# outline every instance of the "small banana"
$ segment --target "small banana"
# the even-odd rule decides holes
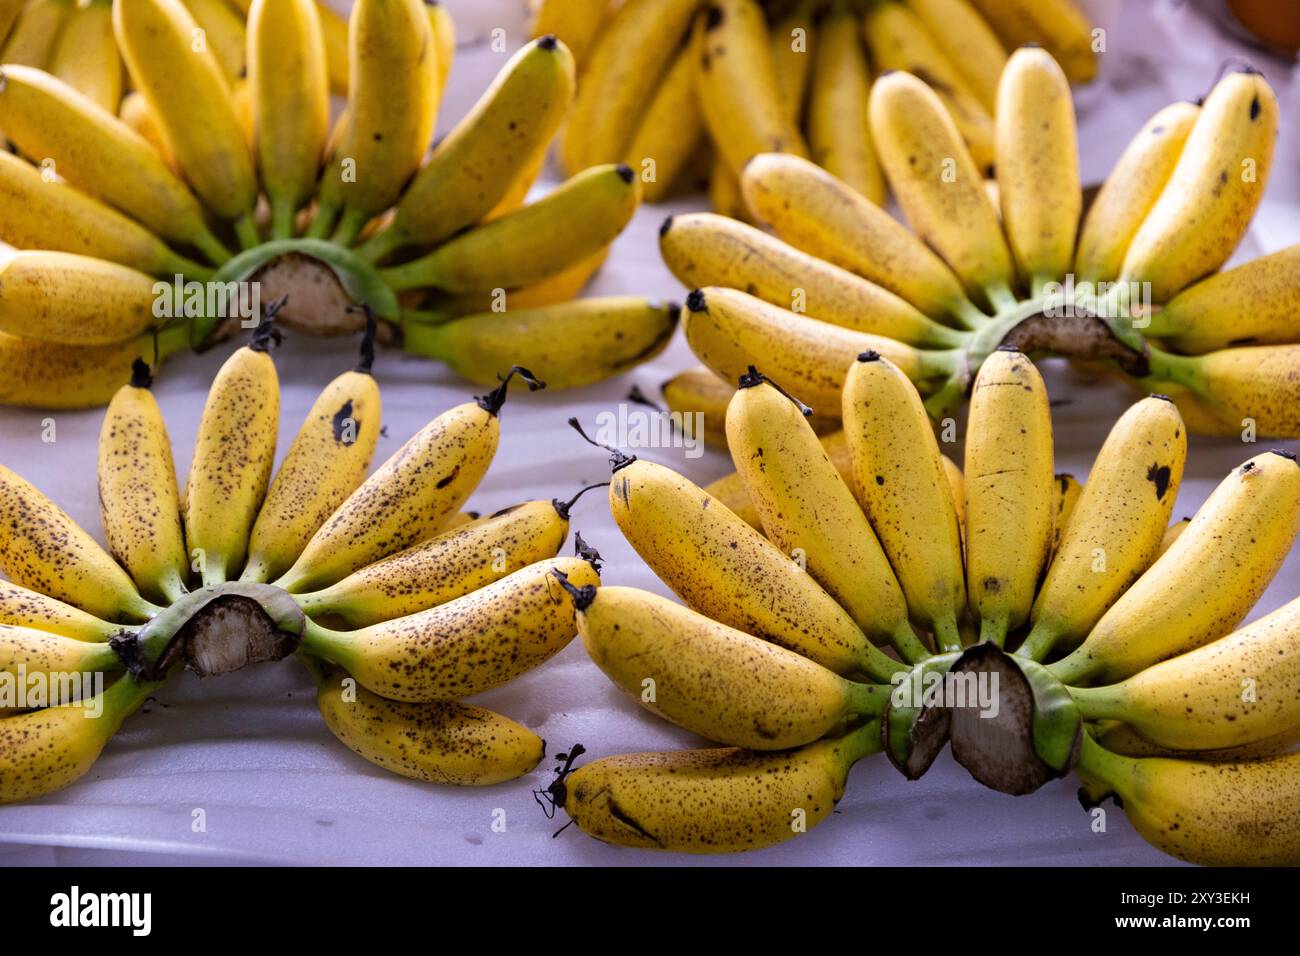
[[[1300,345],[1268,345],[1224,349],[1193,357],[1180,357],[1148,347],[1153,380],[1170,381],[1189,392],[1201,417],[1213,415],[1221,424],[1211,430],[1212,422],[1206,423],[1209,433],[1240,436],[1246,429],[1257,435],[1300,439],[1300,379],[1294,374],[1300,359]]]
[[[1124,259],[1119,281],[1149,283],[1152,301],[1165,303],[1183,288],[1219,268],[1237,247],[1258,205],[1268,179],[1278,126],[1278,104],[1272,89],[1261,74],[1244,67],[1219,80],[1203,104],[1169,180],[1132,240]]]
[[[1176,407],[1164,396],[1151,396],[1133,405],[1112,428],[1093,465],[1034,604],[1030,620],[1033,628],[1017,653],[1040,661],[1057,643],[1071,646],[1086,637],[1103,615],[1148,568],[1160,545],[1181,481],[1186,455],[1186,430]]]
[[[1093,282],[1112,281],[1118,277],[1130,243],[1167,184],[1200,111],[1198,104],[1182,101],[1166,106],[1149,119],[1125,149],[1089,208],[1080,231],[1074,269],[1076,280]]]
[[[381,398],[367,356],[357,368],[344,373],[327,385],[313,405],[271,483],[251,531],[248,547],[248,560],[240,580],[262,582],[276,579],[293,564],[315,532],[365,479],[381,429]]]
[[[555,36],[571,50],[576,60],[585,61],[611,6],[611,0],[542,0],[536,6],[536,11],[529,28],[531,36],[535,39],[550,35]]]
[[[122,97],[123,79],[123,65],[117,49],[112,24],[112,0],[88,0],[83,4],[74,7],[59,36],[50,61],[49,72],[93,101],[104,110],[115,115]]]
[[[816,163],[878,205],[884,205],[886,194],[885,182],[867,124],[867,103],[871,80],[865,51],[859,38],[859,18],[847,5],[837,4],[819,24],[813,71],[807,106],[807,125],[810,156]]]
[[[348,19],[336,11],[323,0],[312,0],[316,7],[324,45],[331,93],[346,96],[348,90],[350,69],[349,62],[349,28]]]
[[[0,254],[0,332],[43,342],[88,346],[107,345],[136,337],[154,323],[155,283],[151,277],[126,266],[72,253],[30,250]]]
[[[329,630],[308,619],[302,645],[305,651],[344,668],[366,689],[392,700],[412,702],[458,700],[498,687],[541,664],[566,646],[576,634],[573,600],[552,572],[559,569],[577,589],[600,584],[596,568],[583,558],[555,558],[530,565],[466,596],[412,615],[345,632]]]
[[[1167,658],[1201,646],[1226,635],[1246,616],[1282,566],[1300,529],[1300,467],[1290,453],[1272,452],[1254,457],[1226,477],[1165,554],[1115,602],[1074,652],[1050,667],[1065,683],[1120,680]]]
[[[187,545],[202,567],[198,567],[205,587],[221,583],[242,568],[247,554],[249,535],[262,504],[274,462],[279,423],[279,382],[269,350],[274,334],[269,316],[254,334],[250,344],[235,351],[215,376],[202,413],[184,494],[184,521]]]
[[[159,610],[140,596],[127,573],[68,515],[33,486],[8,469],[0,465],[0,569],[11,582],[68,603],[89,614],[111,621],[145,621]]]
[[[815,48],[814,6],[812,0],[799,0],[784,14],[770,24],[769,44],[780,101],[788,120],[797,127],[802,124],[808,90],[813,70],[811,51]]]
[[[352,627],[362,627],[422,611],[464,596],[526,566],[556,556],[568,533],[570,501],[528,501],[484,518],[472,520],[361,569],[326,588],[294,596],[302,610],[312,616],[333,615]]]
[[[871,90],[869,113],[872,134],[891,187],[906,217],[920,239],[936,249],[970,290],[980,290],[995,308],[1003,309],[1015,302],[1011,287],[1015,272],[997,212],[989,200],[979,171],[938,96],[915,75],[896,71],[877,79]]]
[[[454,21],[446,5],[438,0],[424,0],[424,7],[428,20],[436,58],[436,72],[438,84],[439,98],[445,92],[449,75],[453,66],[457,40]]]
[[[246,39],[245,18],[225,0],[181,0],[203,33],[204,45],[211,50],[228,82],[232,84],[246,75],[247,65],[246,53],[248,45]],[[245,13],[251,14],[251,6]]]
[[[916,390],[896,365],[874,352],[866,352],[848,370],[843,393],[843,421],[853,469],[855,492],[900,582],[913,620],[934,635],[941,650],[961,650],[958,624],[965,612],[966,592],[961,539],[952,492],[928,415]]]
[[[170,444],[159,406],[150,390],[151,378],[147,364],[137,359],[130,384],[120,389],[108,406],[100,432],[98,456],[98,485],[101,519],[110,553],[128,570],[144,597],[170,605],[185,594],[189,568],[181,520],[181,510]]]
[[[850,489],[822,447],[803,413],[804,409],[751,368],[730,401],[726,417],[728,445],[734,463],[758,511],[768,538],[787,555],[800,556],[811,576],[846,610],[863,632],[875,640],[892,642],[906,660],[919,660],[930,653],[918,641],[908,620],[908,608],[900,584],[871,526]],[[736,739],[719,741],[753,747]]]
[[[734,386],[718,376],[705,366],[699,365],[684,370],[662,384],[661,391],[667,410],[682,417],[684,423],[696,421],[686,416],[703,415],[701,435],[707,445],[721,449],[727,448],[725,421],[727,405],[735,391]]]
[[[1050,556],[1054,523],[1054,490],[1052,421],[1046,388],[1034,364],[1020,352],[997,350],[983,363],[973,386],[965,452],[965,537],[967,586],[971,608],[981,617],[981,638],[1002,644],[1008,632],[1016,630],[1028,619],[1038,583]]]
[[[759,219],[770,225],[782,240],[807,253],[833,263],[897,294],[934,320],[954,320],[972,328],[979,325],[985,317],[968,299],[960,281],[940,258],[890,214],[809,161],[788,155],[765,154],[750,161],[740,181],[745,199]]]
[[[995,32],[967,0],[907,0],[907,4],[946,59],[958,72],[989,115],[996,115],[997,92],[1000,78],[1008,60],[1008,54]]]
[[[43,69],[49,65],[62,31],[73,13],[74,7],[72,0],[34,0],[22,7],[0,54],[0,62]]]
[[[594,167],[578,174],[539,201],[463,233],[420,258],[380,271],[383,277],[395,291],[426,287],[457,293],[499,288],[506,289],[541,281],[608,246],[626,226],[638,206],[641,191],[632,170],[622,165]]]
[[[742,478],[738,473],[732,472],[704,486],[703,490],[724,505],[738,517],[760,533],[764,532],[762,520]]]
[[[128,128],[147,142],[166,165],[169,170],[179,176],[180,169],[166,142],[158,122],[143,95],[137,91],[129,91],[122,98],[118,111],[118,117]]]
[[[650,101],[646,110],[621,156],[622,161],[635,171],[642,184],[643,197],[646,202],[659,202],[667,197],[703,140],[704,125],[696,92],[697,63],[688,44],[679,51]]]
[[[1049,560],[1053,558],[1058,551],[1066,529],[1082,492],[1082,485],[1073,475],[1065,473],[1055,475],[1052,513],[1053,517],[1053,532]]]
[[[406,310],[404,317],[417,324],[436,324],[485,312],[538,307],[570,303],[579,296],[608,258],[609,248],[607,247],[542,281],[510,289],[481,290],[457,295],[440,295],[424,296],[425,303],[433,308],[426,310]]]
[[[0,623],[29,628],[83,641],[106,641],[123,630],[121,625],[105,621],[59,600],[3,580],[0,584]]]
[[[122,662],[113,646],[107,641],[86,641],[65,637],[49,632],[10,625],[0,625],[0,675],[9,678],[11,690],[18,682],[29,688],[38,682],[46,694],[41,706],[66,704],[80,699],[85,677],[97,675],[106,676],[121,669]]]
[[[1034,43],[1042,44],[1061,65],[1072,83],[1088,83],[1096,76],[1097,59],[1094,47],[1094,33],[1087,19],[1071,0],[973,0],[974,4],[993,28],[1008,50]]]
[[[520,724],[483,708],[454,702],[411,703],[388,700],[361,687],[342,669],[307,657],[302,658],[317,682],[317,705],[330,731],[354,752],[379,767],[416,780],[458,786],[487,786],[511,780],[530,772],[544,757],[545,741]]]

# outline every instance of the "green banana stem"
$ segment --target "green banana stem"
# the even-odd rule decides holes
[[[863,673],[877,681],[889,682],[895,673],[907,672],[911,666],[891,658],[873,644],[867,643],[862,658],[858,663]]]
[[[242,250],[253,249],[261,243],[261,238],[258,232],[253,212],[249,211],[234,222],[234,229]]]
[[[1020,303],[1006,282],[1000,281],[985,286],[985,292],[997,313],[1005,312],[1014,309]]]
[[[155,681],[140,681],[128,673],[117,680],[102,693],[103,717],[113,721],[113,733],[117,732],[127,717],[135,712],[166,682],[166,678]]]
[[[1034,627],[1018,649],[1014,652],[1016,656],[1039,662],[1045,658],[1056,642],[1058,635],[1042,623]]]
[[[1085,729],[1082,735],[1080,752],[1076,768],[1081,775],[1101,781],[1118,790],[1118,782],[1124,780],[1137,769],[1138,761],[1107,750],[1094,740],[1091,734]]]
[[[399,292],[412,289],[437,286],[437,276],[430,268],[429,259],[432,253],[402,264],[380,270],[380,276],[392,289]]]
[[[959,326],[967,330],[977,330],[990,321],[991,317],[976,306],[967,298],[963,297],[950,311],[951,317],[958,322]]]
[[[327,204],[323,199],[318,206],[314,217],[305,234],[305,238],[323,240],[327,238],[339,212],[337,205]]]
[[[947,653],[961,651],[963,646],[959,630],[954,620],[934,621],[934,632],[940,653]]]
[[[1205,390],[1205,382],[1200,358],[1193,356],[1180,356],[1149,346],[1149,355],[1150,379],[1178,384],[1183,386],[1196,393],[1203,395]]]
[[[458,316],[439,310],[429,310],[407,309],[403,308],[401,312],[401,322],[404,329],[410,326],[438,326],[450,321]]]
[[[370,263],[378,263],[404,245],[404,239],[390,226],[371,237],[355,249],[358,256]]]
[[[948,416],[961,405],[971,380],[971,374],[963,372],[954,374],[935,392],[924,400],[924,405],[931,419],[939,421]]]
[[[271,228],[270,237],[273,241],[293,238],[296,210],[292,202],[280,197],[271,201]]]
[[[882,747],[880,719],[876,718],[855,729],[840,740],[841,754],[846,769],[866,757],[880,752]]]
[[[1125,713],[1118,689],[1120,684],[1088,688],[1072,687],[1067,688],[1084,718],[1090,720],[1116,719],[1123,720]]]
[[[1000,648],[1004,646],[1009,622],[1004,616],[996,619],[985,617],[981,619],[980,642],[991,642]]]
[[[449,353],[446,344],[445,324],[452,318],[448,317],[440,323],[427,322],[403,323],[403,333],[402,342],[403,350],[408,354],[441,360],[445,360]]]
[[[890,695],[894,686],[887,684],[874,684],[850,682],[849,696],[851,710],[856,715],[864,717],[878,717],[884,714],[888,706]]]
[[[908,623],[903,622],[895,633],[890,635],[890,642],[903,658],[909,663],[914,664],[931,656],[931,652],[918,638]]]
[[[343,246],[351,246],[361,230],[370,219],[368,215],[355,207],[347,206],[344,211],[332,236],[330,241]]]
[[[213,265],[220,267],[232,257],[230,250],[211,232],[206,230],[191,238],[191,242]]]

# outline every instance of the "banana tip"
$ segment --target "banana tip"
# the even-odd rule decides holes
[[[700,289],[695,289],[687,296],[686,303],[686,308],[693,313],[707,312],[707,305],[704,292]]]
[[[544,50],[551,51],[555,50],[558,45],[558,38],[553,34],[547,34],[537,39],[536,43],[537,47]]]

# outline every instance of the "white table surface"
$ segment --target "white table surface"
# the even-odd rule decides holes
[[[981,788],[945,753],[921,781],[909,784],[879,756],[859,764],[836,814],[811,832],[781,846],[739,858],[689,859],[604,846],[571,828],[557,839],[530,793],[550,781],[550,758],[527,778],[484,790],[446,788],[405,780],[366,763],[335,740],[319,718],[306,672],[289,660],[202,682],[188,673],[171,682],[145,712],[132,718],[81,782],[42,799],[0,809],[0,860],[5,863],[566,864],[764,863],[881,864],[1160,864],[1174,862],[1146,844],[1112,808],[1106,833],[1093,833],[1070,778],[1018,799]],[[1077,93],[1084,181],[1099,180],[1144,119],[1171,99],[1203,93],[1227,53],[1247,53],[1262,66],[1283,99],[1283,134],[1264,205],[1238,260],[1300,241],[1297,72],[1225,39],[1208,28],[1197,3],[1090,3],[1109,32],[1101,82]],[[500,452],[470,506],[487,511],[531,498],[561,496],[608,475],[604,455],[583,444],[564,424],[570,414],[588,422],[623,400],[633,382],[654,396],[661,382],[695,361],[679,335],[665,354],[616,381],[574,392],[513,395],[504,412]],[[641,710],[603,678],[577,641],[542,668],[477,700],[538,730],[554,752],[580,740],[594,756],[702,744]],[[101,540],[96,496],[95,444],[103,412],[45,412],[0,408],[0,461],[33,481]],[[1056,408],[1057,469],[1083,477],[1110,424],[1133,397],[1110,382],[1091,382],[1052,361],[1046,373]],[[385,350],[377,363],[388,436],[379,441],[378,462],[430,418],[476,391],[442,367]],[[678,298],[685,295],[659,261],[654,233],[665,214],[701,206],[699,199],[641,209],[589,294],[637,293]],[[318,340],[291,333],[275,356],[282,384],[281,454],[321,386],[352,361],[352,340]],[[203,355],[178,356],[164,365],[155,388],[167,419],[180,476],[187,470],[197,422],[212,374],[235,346],[229,343]],[[573,523],[606,557],[605,581],[667,592],[622,540],[598,491],[576,506]],[[494,24],[475,3],[476,22],[466,21],[442,126],[461,114],[504,59],[473,42]],[[1230,468],[1266,447],[1195,438],[1175,515],[1191,514]],[[687,461],[679,449],[641,452],[704,483],[731,469],[723,454]],[[1300,554],[1292,556],[1255,611],[1261,615],[1300,593]],[[43,418],[55,418],[57,441],[42,443]],[[206,832],[191,832],[196,808],[206,815]],[[490,827],[497,809],[507,812],[504,833]],[[517,43],[517,16],[501,18]]]

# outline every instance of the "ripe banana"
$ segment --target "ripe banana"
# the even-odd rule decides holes
[[[126,572],[67,514],[33,486],[8,469],[0,465],[0,569],[11,582],[73,605],[89,614],[111,621],[136,621],[149,619],[159,610],[139,595]]]
[[[1071,646],[1086,637],[1103,615],[1147,569],[1160,546],[1180,484],[1186,456],[1186,430],[1174,404],[1161,396],[1151,396],[1133,405],[1113,426],[1093,465],[1033,607],[1031,617],[1032,630],[1017,653],[1040,661],[1057,643]]]
[[[983,363],[974,384],[969,415],[964,467],[966,506],[965,536],[967,586],[971,608],[981,617],[981,640],[991,640],[1001,646],[1008,632],[1016,630],[1028,619],[1039,580],[1051,554],[1054,520],[1054,490],[1052,421],[1046,388],[1034,364],[1020,352],[998,350]]]
[[[697,66],[691,47],[687,45],[680,49],[657,89],[621,157],[622,161],[632,168],[641,181],[644,201],[659,202],[666,198],[702,142],[704,127],[696,91]]]
[[[184,493],[184,521],[187,543],[206,587],[222,583],[244,566],[250,533],[265,496],[274,461],[279,422],[279,382],[270,352],[273,325],[268,317],[254,334],[251,344],[235,351],[214,377],[203,411]]]
[[[714,153],[707,175],[707,183],[710,208],[714,213],[748,223],[754,223],[753,215],[741,193],[740,183],[735,175],[720,156]]]
[[[813,69],[811,51],[814,45],[814,5],[812,0],[799,0],[786,13],[775,20],[770,27],[769,44],[780,101],[788,121],[797,127],[802,124],[807,93]]]
[[[995,116],[999,80],[1008,60],[1008,54],[995,32],[967,0],[907,0],[907,4],[946,59],[957,71],[990,116]]]
[[[642,111],[647,90],[655,90],[670,65],[665,52],[674,49],[685,34],[699,0],[627,0],[610,16],[583,62],[582,82],[559,145],[560,166],[569,177],[593,165],[620,161],[631,139]]]
[[[472,109],[438,145],[404,191],[391,224],[359,248],[359,255],[376,262],[394,251],[412,245],[436,243],[483,219],[502,201],[523,169],[544,156],[545,148],[561,122],[573,96],[576,69],[569,50],[549,36],[524,46],[503,68]]]
[[[156,301],[153,278],[126,266],[72,253],[30,250],[0,254],[0,332],[43,342],[88,346],[105,345],[133,338],[153,324],[153,308]]]
[[[920,383],[947,378],[956,368],[958,352],[920,350],[888,338],[845,329],[776,308],[746,293],[731,289],[710,287],[690,293],[683,321],[688,343],[701,361],[724,379],[735,380],[754,364],[824,415],[834,415],[839,405],[846,371],[857,355],[870,350],[886,356],[909,377]]]
[[[1290,453],[1274,452],[1257,456],[1233,471],[1218,487],[1166,553],[1117,600],[1073,653],[1050,666],[1052,671],[1066,683],[1120,680],[1170,657],[1204,645],[1227,634],[1247,615],[1283,564],[1300,529],[1300,467]]]
[[[576,633],[573,601],[553,572],[562,571],[575,588],[596,587],[600,579],[594,565],[581,558],[555,558],[530,565],[479,590],[429,610],[349,632],[331,631],[308,619],[301,646],[307,652],[345,668],[364,688],[392,700],[414,702],[458,700],[495,688],[543,663],[569,643]]]
[[[1082,491],[1082,486],[1073,475],[1062,473],[1055,475],[1052,513],[1053,517],[1053,533],[1049,561],[1053,558],[1058,551],[1066,529],[1077,504],[1078,499]]]
[[[447,87],[447,81],[453,65],[457,40],[454,21],[449,10],[440,0],[424,0],[424,7],[428,20],[436,58],[436,74],[440,99]]]
[[[883,205],[886,197],[885,182],[867,124],[867,103],[871,81],[866,55],[859,36],[859,18],[847,5],[839,4],[819,24],[813,71],[807,109],[807,125],[810,156],[816,163],[878,205]]]
[[[150,600],[171,604],[186,593],[189,565],[181,521],[181,512],[171,448],[162,416],[152,392],[148,365],[137,359],[130,384],[120,389],[108,406],[100,434],[98,456],[98,485],[101,519],[109,551],[129,571],[141,593]]]
[[[662,384],[661,390],[668,412],[682,416],[684,427],[694,428],[694,420],[685,416],[702,415],[703,426],[700,435],[707,444],[720,449],[728,447],[725,424],[727,406],[736,388],[703,365],[684,370]]]
[[[570,503],[554,500],[525,502],[484,518],[472,520],[359,570],[329,587],[294,596],[302,610],[311,616],[332,615],[351,627],[362,627],[411,614],[454,600],[488,585],[528,565],[554,557],[568,535]]]
[[[0,126],[22,154],[41,163],[50,158],[58,175],[76,187],[137,220],[163,238],[192,243],[214,262],[224,262],[230,254],[208,228],[199,203],[148,142],[61,82],[40,71],[18,66],[6,66],[0,76]]]
[[[1203,105],[1167,184],[1135,235],[1124,259],[1120,281],[1149,283],[1152,301],[1163,304],[1185,287],[1219,268],[1237,247],[1261,199],[1269,173],[1278,124],[1278,103],[1270,86],[1260,74],[1245,67],[1224,77],[1212,90]]]
[[[1176,351],[1197,354],[1233,346],[1289,343],[1300,337],[1295,318],[1300,308],[1300,243],[1204,279],[1181,292],[1151,316],[1150,324],[1142,330],[1144,335],[1166,339],[1166,344]]]
[[[947,58],[918,17],[903,2],[874,3],[863,21],[863,31],[877,70],[905,72],[919,78],[934,92],[942,114],[950,119],[979,171],[987,175],[996,167],[995,134],[992,116],[966,81],[955,63]]]
[[[366,359],[355,369],[344,373],[327,385],[313,405],[271,483],[251,531],[248,546],[248,561],[239,580],[254,582],[274,581],[294,563],[314,533],[365,480],[381,429],[381,396]]]
[[[740,181],[746,201],[760,220],[770,225],[782,240],[809,254],[840,266],[893,292],[933,319],[955,321],[972,328],[979,325],[985,317],[968,299],[959,280],[936,254],[888,213],[811,162],[788,155],[766,154],[751,160]]]
[[[742,477],[737,472],[732,472],[703,487],[704,491],[724,505],[743,521],[759,532],[764,532],[762,520],[752,500]]]
[[[578,297],[608,258],[609,248],[607,247],[560,272],[539,282],[508,290],[503,289],[483,290],[455,295],[423,295],[425,303],[432,309],[405,310],[404,317],[413,323],[426,324],[441,324],[449,320],[491,311],[501,312],[511,309],[531,308],[571,302]]]
[[[116,114],[122,96],[123,68],[112,29],[112,0],[87,0],[85,4],[74,7],[60,34],[49,65],[49,72],[90,99],[110,113]]]
[[[44,342],[0,333],[0,369],[21,371],[0,375],[0,404],[54,409],[100,407],[107,405],[119,388],[130,381],[133,360],[142,355],[157,355],[158,360],[189,347],[187,326],[177,325],[154,334],[147,334],[105,346],[73,346]]]
[[[34,0],[23,7],[0,54],[0,62],[43,69],[49,65],[60,35],[74,8],[73,0]]]
[[[817,741],[853,717],[882,714],[889,694],[888,686],[853,683],[798,654],[721,624],[670,600],[636,588],[604,587],[575,597],[578,631],[593,662],[618,686],[652,712],[685,729],[717,742],[757,750],[783,750]]]
[[[641,191],[632,171],[622,164],[593,167],[578,174],[539,201],[463,233],[420,258],[380,271],[384,279],[396,291],[426,287],[457,293],[499,288],[506,289],[541,281],[598,252],[615,239],[630,220],[638,204]]]
[[[26,690],[35,684],[44,698],[37,706],[66,704],[81,698],[86,676],[100,675],[102,679],[123,666],[117,652],[107,641],[83,641],[43,631],[10,625],[0,625],[0,674],[8,678],[10,692],[19,684]]]
[[[1044,50],[1025,47],[1013,53],[1001,78],[996,119],[997,176],[1002,222],[1023,283],[1038,297],[1047,283],[1063,280],[1071,268],[1082,203],[1079,175],[1076,123],[1069,84],[1059,65]]]
[[[687,853],[720,853],[759,849],[795,837],[828,817],[843,794],[850,767],[859,760],[880,750],[880,726],[875,720],[843,736],[821,741],[790,752],[768,753],[729,748],[620,755],[593,761],[553,784],[549,792],[579,828],[595,838],[615,845]]]
[[[260,181],[272,208],[272,238],[288,238],[293,234],[295,213],[309,200],[314,190],[329,126],[329,89],[325,47],[315,0],[255,0],[250,9],[248,23],[248,82]]]
[[[433,326],[408,323],[403,334],[406,353],[424,355],[442,360],[467,380],[485,385],[495,382],[500,369],[512,362],[524,363],[555,389],[579,387],[603,381],[665,349],[676,327],[680,307],[672,303],[661,304],[635,297],[609,297],[524,309],[485,313]]]
[[[1041,44],[1063,68],[1071,83],[1088,83],[1096,76],[1097,60],[1093,45],[1093,31],[1087,19],[1070,0],[973,0],[974,4],[993,28],[1009,50],[1033,43]]]
[[[228,83],[233,84],[246,75],[247,67],[246,53],[248,48],[244,18],[231,7],[227,0],[182,0],[183,4],[202,31],[204,46],[212,52]]]
[[[329,730],[359,756],[382,768],[413,779],[457,786],[488,786],[517,778],[532,770],[544,756],[545,742],[531,731],[512,720],[479,707],[452,702],[415,703],[391,701],[358,686],[344,669],[306,657],[302,658],[317,682],[317,704]]]
[[[696,18],[691,42],[698,69],[696,88],[702,114],[716,151],[733,175],[739,176],[749,159],[760,153],[785,152],[806,155],[807,150],[799,130],[783,107],[763,12],[757,0],[714,0]]]
[[[1142,836],[1164,852],[1201,865],[1295,865],[1300,862],[1300,752],[1262,760],[1233,763],[1209,763],[1153,757],[1134,760],[1108,752],[1085,734],[1078,769],[1085,782],[1102,781],[1122,798],[1125,815]]]
[[[118,111],[118,117],[127,127],[148,143],[171,171],[179,176],[180,170],[166,143],[157,121],[142,94],[137,91],[130,91],[123,96]]]
[[[858,499],[900,581],[913,621],[933,634],[943,652],[962,649],[958,625],[965,611],[966,592],[961,539],[952,492],[928,415],[917,391],[900,368],[874,352],[865,352],[848,370],[843,393],[843,418]]]
[[[1246,428],[1258,435],[1291,438],[1300,437],[1300,382],[1295,373],[1300,357],[1300,345],[1273,345],[1224,349],[1195,357],[1182,357],[1162,352],[1152,346],[1149,350],[1153,380],[1173,382],[1192,392],[1200,408],[1218,418],[1225,427],[1214,430],[1214,434],[1240,435]]]
[[[870,281],[799,250],[758,229],[729,218],[709,213],[692,213],[670,217],[660,228],[660,250],[665,263],[676,278],[689,288],[720,286],[741,289],[774,305],[798,311],[834,325],[891,338],[913,345],[940,348],[962,346],[967,337],[961,332],[933,321],[905,300]]]
[[[984,189],[982,177],[938,96],[915,75],[896,71],[877,79],[871,90],[869,114],[872,135],[891,186],[906,217],[919,238],[935,249],[972,290],[981,290],[996,309],[1008,308],[1015,300],[1011,288],[1015,272],[997,212]]]
[[[235,222],[242,243],[247,246],[258,242],[251,214],[258,195],[252,157],[230,97],[230,89],[215,57],[208,49],[193,49],[198,25],[179,0],[114,0],[113,19],[117,40],[135,88],[142,92],[162,129],[165,140],[192,187],[208,208],[224,219]]]
[[[1180,750],[1210,751],[1247,746],[1300,730],[1300,699],[1294,692],[1300,660],[1294,652],[1300,633],[1300,599],[1293,602],[1235,632],[1139,672],[1119,683],[1098,687],[1070,689],[1085,718],[1121,720],[1153,745]]]
[[[768,538],[786,554],[806,563],[807,572],[845,609],[864,633],[878,641],[890,641],[906,660],[919,660],[930,654],[912,632],[902,588],[865,515],[803,415],[803,409],[751,368],[729,403],[726,418],[728,445],[734,463],[758,511]],[[751,747],[740,740],[720,740]]]
[[[348,90],[350,69],[349,62],[349,28],[348,19],[334,10],[323,0],[312,0],[317,10],[325,52],[331,93],[346,96]]]
[[[1094,282],[1113,281],[1118,277],[1131,242],[1167,184],[1200,111],[1198,104],[1182,101],[1163,108],[1148,120],[1122,153],[1090,207],[1081,227],[1074,267],[1076,280]]]
[[[82,641],[105,641],[124,630],[120,625],[105,621],[61,601],[6,581],[0,581],[0,623],[38,630]]]
[[[499,437],[499,413],[505,399],[508,380],[487,396],[452,408],[423,427],[356,489],[318,529],[290,569],[274,583],[290,593],[300,593],[333,584],[357,569],[433,536],[446,526],[486,472],[496,450]]]
[[[530,35],[535,39],[550,35],[555,36],[567,46],[577,60],[584,62],[597,36],[611,4],[611,0],[541,0],[536,5],[535,15],[530,24]]]

